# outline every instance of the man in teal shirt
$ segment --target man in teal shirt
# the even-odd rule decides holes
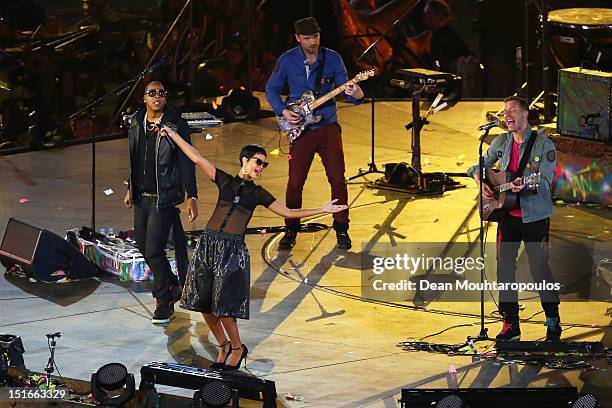
[[[504,103],[504,118],[509,132],[495,138],[484,156],[484,167],[489,168],[499,161],[501,169],[515,173],[530,138],[536,137],[523,173],[514,175],[518,178],[540,172],[540,180],[537,186],[518,185],[518,181],[511,191],[518,193],[518,203],[499,221],[497,235],[497,266],[498,284],[516,285],[516,260],[521,242],[525,242],[525,247],[529,260],[530,271],[535,285],[554,284],[549,264],[549,235],[550,217],[553,212],[551,193],[551,186],[556,164],[556,150],[551,140],[536,132],[532,132],[528,120],[529,108],[527,102],[517,97],[507,97]],[[499,290],[499,310],[504,320],[502,331],[497,335],[496,340],[520,340],[518,296],[517,289]],[[546,316],[547,340],[559,340],[561,333],[559,313],[559,293],[553,289],[544,289],[539,291],[541,303]],[[475,164],[467,172],[479,186],[480,181],[479,166]],[[490,199],[494,197],[494,192],[488,185],[483,183],[483,196]]]

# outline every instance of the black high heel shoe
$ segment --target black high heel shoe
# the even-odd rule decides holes
[[[228,340],[221,345],[215,345],[215,346],[224,350],[226,345],[230,344],[230,349],[226,354],[225,358],[223,362],[215,362],[211,364],[209,368],[212,369],[222,369],[225,365],[225,363],[231,353],[231,345],[229,340]]]
[[[242,360],[245,360],[245,367],[246,365],[246,357],[248,353],[248,348],[243,343],[240,348],[233,348],[230,350],[237,350],[241,349],[243,350],[240,358],[236,365],[229,365],[225,364],[222,369],[223,370],[227,371],[232,370],[237,370],[241,367]],[[228,357],[231,353],[231,351],[228,355]]]

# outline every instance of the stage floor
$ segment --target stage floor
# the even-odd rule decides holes
[[[293,252],[279,252],[276,247],[280,235],[248,235],[247,244],[251,253],[251,320],[240,322],[241,335],[250,352],[247,366],[255,374],[275,381],[280,399],[288,392],[304,396],[306,403],[283,401],[288,407],[397,407],[400,388],[447,388],[456,381],[449,376],[449,367],[454,364],[459,388],[577,386],[579,391],[596,393],[602,402],[612,403],[610,374],[604,361],[597,363],[602,370],[552,370],[538,366],[472,362],[472,357],[406,352],[395,346],[408,339],[421,339],[451,326],[458,326],[426,340],[453,345],[479,333],[479,302],[450,302],[436,297],[417,310],[412,302],[369,302],[361,299],[361,252],[383,242],[472,242],[477,239],[477,220],[472,216],[478,190],[469,178],[456,179],[466,184],[466,188],[448,191],[442,197],[417,198],[400,193],[371,189],[364,182],[378,178],[378,174],[355,180],[349,187],[352,250],[335,250],[332,230],[301,234]],[[89,380],[91,372],[108,362],[123,362],[138,378],[141,365],[149,361],[167,361],[206,367],[216,352],[213,341],[200,315],[178,309],[169,326],[155,327],[149,322],[155,304],[145,285],[126,285],[110,277],[66,284],[42,284],[0,276],[0,332],[20,335],[26,349],[26,368],[41,372],[49,359],[45,333],[60,331],[56,360],[63,376]],[[0,232],[3,232],[9,216],[63,235],[67,229],[90,224],[90,145],[0,157]],[[561,305],[564,340],[611,342],[609,286],[607,296],[584,299],[589,287],[573,285],[589,272],[566,262],[559,252],[576,251],[577,258],[610,241],[611,211],[583,206],[556,206],[551,225],[552,248],[556,247],[560,258],[552,261],[554,275],[568,286]],[[462,172],[477,159],[478,133],[476,130],[487,110],[498,110],[500,102],[462,102],[430,117],[430,124],[422,131],[422,162],[424,171]],[[227,172],[238,172],[238,154],[243,144],[256,143],[265,147],[271,164],[259,183],[284,202],[288,156],[280,152],[274,118],[229,124],[209,132],[213,136],[209,141],[203,135],[194,135],[194,144],[205,156]],[[127,144],[124,139],[97,144],[97,228],[113,227],[117,231],[132,228],[132,211],[122,207],[121,201],[126,190],[121,181],[127,176]],[[403,128],[411,117],[409,101],[376,103],[376,164],[410,160],[410,133]],[[340,105],[347,177],[366,167],[370,156],[370,105]],[[321,160],[315,160],[304,191],[304,207],[319,206],[331,197]],[[194,223],[182,218],[186,229],[203,229],[216,201],[216,187],[198,173],[200,215]],[[523,340],[537,340],[544,336],[541,313],[521,326]],[[256,212],[250,226],[282,225],[282,219],[260,207]],[[494,337],[502,325],[489,315],[496,309],[492,301],[486,301],[487,326]],[[541,310],[539,303],[525,300],[522,319],[536,314]],[[316,221],[331,225],[331,216],[317,217]],[[495,230],[492,224],[487,241],[494,242]],[[189,396],[185,390],[163,388],[172,392]],[[102,192],[110,188],[115,192],[109,195]],[[280,144],[280,150],[288,150],[284,142]]]

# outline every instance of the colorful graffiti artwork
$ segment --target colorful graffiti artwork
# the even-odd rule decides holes
[[[82,253],[104,271],[111,274],[118,276],[121,281],[144,281],[153,279],[153,274],[143,257],[133,245],[125,244],[115,246],[107,244],[104,245],[93,243],[78,237],[79,246]],[[175,259],[169,259],[172,272],[178,276],[177,265]]]
[[[557,137],[552,139],[557,147],[557,165],[553,182],[554,198],[572,202],[593,203],[612,207],[612,173],[611,169],[612,161],[612,147],[601,143]]]

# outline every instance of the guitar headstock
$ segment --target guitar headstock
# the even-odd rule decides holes
[[[357,82],[365,80],[372,76],[374,76],[375,72],[375,70],[373,67],[372,69],[366,70],[359,73],[352,79],[356,82]]]
[[[541,177],[541,173],[534,173],[524,178],[524,182],[528,187],[532,188],[538,185]]]

